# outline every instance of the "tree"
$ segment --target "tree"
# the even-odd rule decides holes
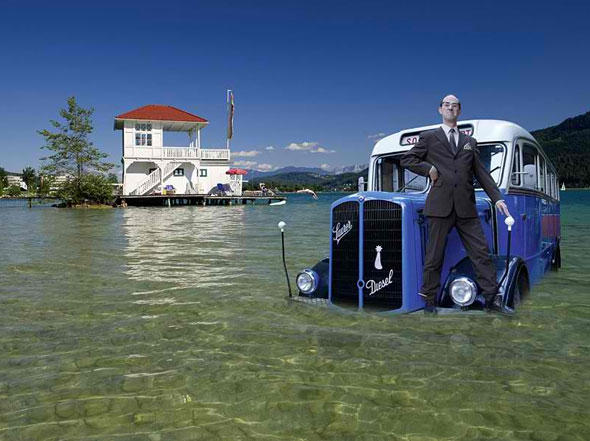
[[[0,168],[0,188],[2,189],[8,185],[7,175],[5,169],[1,167]]]
[[[11,185],[7,190],[7,194],[10,196],[16,197],[21,195],[21,190],[19,186],[17,185]]]
[[[27,186],[27,188],[29,192],[33,192],[35,190],[35,186],[37,179],[35,170],[31,167],[26,167],[22,172],[22,179]]]
[[[69,191],[61,194],[65,199],[75,204],[87,199],[94,201],[91,194],[86,194],[84,188],[88,189],[87,183],[90,175],[101,175],[112,168],[113,164],[102,161],[108,156],[96,148],[88,138],[93,130],[91,119],[94,109],[85,109],[77,104],[76,100],[73,96],[67,99],[67,108],[59,110],[59,115],[63,118],[64,122],[50,120],[55,132],[45,129],[37,132],[45,138],[45,144],[42,148],[54,152],[49,156],[41,159],[45,162],[41,172],[51,175],[68,175],[72,177],[70,184],[63,187]],[[106,180],[94,179],[93,182],[98,185],[107,184]]]
[[[110,204],[113,200],[113,189],[111,184],[105,176],[97,174],[84,174],[79,182],[75,182],[75,180],[66,181],[60,188],[56,194],[59,198],[77,203],[88,201],[104,204]]]
[[[37,194],[40,196],[48,196],[50,193],[55,180],[55,178],[51,176],[38,175],[39,180],[38,178]]]
[[[107,176],[107,181],[108,179],[109,183],[116,184],[119,182],[118,177],[115,173],[109,173]]]

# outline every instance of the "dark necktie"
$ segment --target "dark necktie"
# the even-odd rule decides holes
[[[457,150],[457,146],[455,140],[455,139],[454,135],[455,131],[453,127],[449,132],[449,140],[451,148],[454,154],[456,154]]]

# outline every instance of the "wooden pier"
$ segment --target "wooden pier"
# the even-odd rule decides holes
[[[286,196],[221,196],[186,194],[173,194],[169,195],[136,195],[118,196],[116,201],[117,205],[138,206],[185,206],[189,205],[204,206],[222,206],[256,204],[269,204],[286,200]]]

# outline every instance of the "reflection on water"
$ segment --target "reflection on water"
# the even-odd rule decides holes
[[[285,206],[186,207],[109,210],[0,209],[4,234],[0,238],[0,441],[9,440],[361,440],[590,440],[588,413],[590,346],[590,301],[586,294],[590,285],[588,230],[590,192],[566,192],[563,196],[563,270],[544,279],[514,318],[493,315],[428,317],[418,315],[387,317],[287,303],[277,221],[287,220],[287,259],[292,278],[297,270],[324,257],[329,247],[329,205],[336,197],[322,194],[318,203],[304,196],[291,196]]]
[[[188,207],[169,209],[136,209],[124,210],[122,222],[122,230],[126,240],[124,251],[127,261],[125,272],[131,279],[146,281],[166,282],[177,287],[198,286],[202,288],[211,287],[221,288],[232,284],[236,276],[241,275],[242,267],[237,263],[244,252],[242,234],[244,227],[244,206],[230,207]]]

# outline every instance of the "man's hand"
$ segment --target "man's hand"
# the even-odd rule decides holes
[[[509,217],[511,216],[508,210],[508,208],[506,204],[503,200],[501,200],[496,203],[496,207],[498,210],[499,211],[507,217]]]
[[[432,166],[429,172],[429,175],[432,182],[434,183],[438,178],[439,177],[437,169],[433,166]]]

